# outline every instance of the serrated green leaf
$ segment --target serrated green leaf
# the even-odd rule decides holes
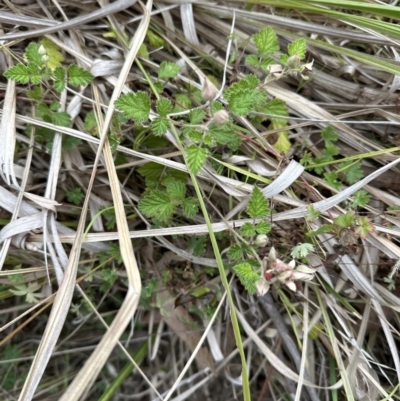
[[[263,71],[268,72],[268,67],[273,64],[276,64],[276,61],[273,59],[269,57],[268,57],[260,61],[260,66]]]
[[[143,42],[140,46],[138,53],[138,57],[139,56],[146,60],[149,60],[149,52],[146,45]]]
[[[156,218],[161,221],[165,221],[171,218],[175,210],[175,206],[173,205],[169,196],[166,192],[159,190],[150,190],[143,195],[140,200],[138,206],[140,211],[148,217],[151,218]]]
[[[27,65],[27,69],[30,76],[30,80],[32,84],[36,85],[41,83],[42,79],[42,76],[40,67],[36,64],[32,63],[30,63]]]
[[[270,212],[268,201],[263,194],[260,189],[256,186],[254,186],[247,210],[248,215],[252,218],[260,218],[268,216]]]
[[[160,115],[161,116],[165,117],[166,116],[172,112],[173,108],[171,101],[168,98],[162,97],[157,101],[157,105],[156,107],[157,111]]]
[[[263,29],[258,33],[253,36],[254,41],[259,53],[265,55],[269,55],[278,51],[279,51],[279,43],[276,35],[272,28],[268,27]]]
[[[184,111],[191,108],[191,101],[188,95],[187,95],[183,93],[176,93],[175,96],[176,103],[175,103],[173,111],[174,113]]]
[[[244,236],[252,236],[256,234],[256,231],[254,225],[250,223],[245,223],[240,229],[240,233]]]
[[[80,67],[75,64],[71,64],[68,68],[68,80],[69,84],[77,86],[82,85],[87,85],[93,81],[94,77],[90,72],[89,72]]]
[[[193,130],[191,130],[186,134],[187,138],[196,143],[198,143],[202,142],[203,138],[202,132],[201,134],[200,132]]]
[[[229,123],[220,126],[215,124],[211,124],[208,129],[208,134],[212,136],[217,143],[223,145],[228,145],[232,149],[236,150],[240,146],[242,141],[239,135],[236,134],[231,124]]]
[[[163,61],[160,65],[159,69],[158,74],[159,79],[163,79],[174,78],[179,74],[180,67],[175,63],[166,61]]]
[[[355,221],[355,216],[354,212],[347,212],[346,214],[340,215],[336,218],[335,218],[333,222],[337,225],[344,228],[349,228]]]
[[[53,124],[65,127],[69,127],[71,124],[71,119],[70,115],[66,112],[54,112],[51,117],[52,117]]]
[[[260,66],[260,62],[258,57],[255,55],[248,55],[246,58],[245,63],[246,65],[255,66],[253,67],[258,67]]]
[[[238,264],[233,268],[242,284],[249,293],[249,294],[253,294],[256,292],[256,288],[255,283],[260,278],[260,274],[254,266],[247,261],[245,261]]]
[[[58,66],[59,68],[64,60],[64,57],[60,50],[60,48],[54,43],[50,40],[46,38],[42,38],[39,42],[39,44],[43,45],[49,58],[47,62],[47,66],[52,70],[55,70]]]
[[[353,196],[353,202],[351,203],[351,207],[354,208],[359,207],[363,207],[367,205],[371,198],[370,194],[364,190],[359,190],[361,191],[357,191]]]
[[[173,180],[166,182],[166,190],[169,196],[172,201],[181,201],[185,198],[186,192],[186,184],[180,181],[171,181]]]
[[[59,92],[62,92],[65,88],[65,77],[66,73],[64,68],[60,66],[54,69],[53,75],[55,80],[54,81],[54,89]]]
[[[22,64],[18,64],[14,66],[9,68],[4,74],[5,77],[11,80],[15,81],[19,83],[26,84],[29,82],[29,74],[26,66]]]
[[[42,98],[42,90],[39,86],[35,86],[32,90],[27,91],[27,97],[34,100],[38,102],[40,102]]]
[[[278,151],[284,154],[287,154],[291,148],[291,143],[289,139],[288,132],[289,131],[283,131],[278,134],[278,139],[273,145]]]
[[[186,217],[191,218],[195,217],[197,214],[199,210],[199,204],[197,199],[191,198],[186,198],[182,203],[181,207]]]
[[[210,147],[215,145],[215,143],[214,139],[210,134],[209,136],[208,134],[203,137],[203,143],[208,146],[210,146]]]
[[[44,64],[42,58],[43,55],[39,53],[39,49],[40,45],[39,44],[35,42],[31,42],[27,47],[24,55],[28,63],[32,63],[38,66],[42,66]]]
[[[169,128],[169,120],[163,117],[157,117],[151,122],[151,126],[153,133],[157,136],[161,136],[166,134]]]
[[[50,105],[49,108],[52,111],[58,111],[60,109],[61,105],[59,101],[53,100]]]
[[[296,55],[302,60],[305,58],[307,45],[305,40],[303,38],[299,38],[301,39],[298,39],[294,42],[289,44],[288,46],[288,50],[289,56],[293,56]]]
[[[254,102],[254,98],[252,90],[246,89],[236,95],[231,97],[229,100],[229,105],[230,111],[238,116],[245,116],[249,113],[253,106]]]
[[[220,110],[224,109],[224,108],[223,104],[218,101],[214,101],[212,104],[212,112],[215,113]]]
[[[335,228],[334,225],[329,224],[322,224],[318,229],[307,233],[306,235],[309,236],[316,236],[322,234],[323,234],[334,231]]]
[[[286,105],[282,100],[278,99],[274,99],[269,102],[263,107],[263,112],[269,115],[274,117],[277,116],[287,117],[288,115],[288,110]]]
[[[187,149],[187,158],[188,166],[190,170],[193,174],[197,174],[206,161],[208,154],[208,153],[207,149],[199,147],[200,146],[190,145]]]
[[[194,109],[190,111],[189,117],[190,123],[196,125],[196,124],[200,124],[204,121],[205,115],[205,114],[204,110],[200,109]]]
[[[255,227],[256,232],[259,234],[267,234],[270,232],[271,228],[271,224],[267,222],[263,221],[260,221]]]
[[[225,91],[224,96],[225,99],[229,101],[232,96],[235,96],[239,94],[243,91],[245,90],[249,90],[253,91],[254,90],[258,87],[260,83],[258,79],[255,75],[251,74],[250,74],[245,77],[245,78],[240,80],[240,81],[233,84],[229,89]]]
[[[231,246],[228,251],[227,254],[230,259],[237,260],[241,259],[243,256],[242,247],[241,249],[240,245],[235,244]]]
[[[139,124],[147,120],[150,112],[150,99],[148,95],[144,92],[139,91],[135,95],[134,93],[130,93],[123,95],[115,101],[115,106],[124,113],[126,117],[134,119]]]
[[[146,182],[146,186],[148,187],[157,186],[159,182],[160,182],[165,171],[165,167],[160,164],[154,162],[150,162],[143,165],[138,168],[139,173],[144,177]]]

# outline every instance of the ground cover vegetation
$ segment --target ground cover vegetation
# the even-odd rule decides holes
[[[91,2],[31,2],[25,7],[5,3],[0,14],[1,125],[0,130],[0,267],[1,331],[0,392],[3,400],[221,400],[398,400],[400,381],[398,291],[400,205],[398,87],[399,7],[384,2],[296,1],[229,2],[209,5],[119,1],[106,6]]]

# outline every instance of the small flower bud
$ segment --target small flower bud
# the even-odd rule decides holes
[[[264,278],[260,278],[255,284],[259,297],[265,295],[268,291],[270,287],[270,285]]]
[[[270,64],[272,65],[268,65],[268,72],[271,74],[278,74],[282,73],[282,66],[279,64]]]
[[[40,55],[44,55],[47,54],[46,48],[42,45],[41,44],[38,50],[38,52]]]
[[[300,63],[300,59],[298,55],[296,54],[288,58],[287,62],[287,66],[291,69],[295,69],[299,67]]]
[[[219,126],[224,124],[228,122],[229,120],[229,114],[226,110],[222,109],[215,113],[211,122]]]
[[[218,90],[214,84],[207,78],[205,78],[203,84],[202,92],[201,95],[203,99],[209,101],[214,100],[218,93]]]
[[[268,236],[264,234],[260,234],[259,236],[258,234],[255,240],[255,245],[258,247],[265,247],[269,242]]]
[[[45,55],[42,56],[42,60],[45,64],[49,59],[49,56],[45,54]]]

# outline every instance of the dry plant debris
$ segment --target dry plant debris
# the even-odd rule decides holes
[[[258,2],[185,3],[119,0],[113,2],[9,0],[0,5],[0,224],[0,297],[2,304],[0,319],[0,399],[5,400],[235,400],[394,400],[399,398],[400,369],[399,344],[400,177],[397,165],[400,160],[399,111],[399,8],[387,2],[265,0]]]

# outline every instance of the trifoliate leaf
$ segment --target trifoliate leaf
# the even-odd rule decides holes
[[[182,203],[181,207],[186,217],[191,218],[195,217],[197,214],[199,210],[199,204],[197,199],[191,198],[186,198]]]
[[[256,231],[254,225],[250,223],[245,223],[240,229],[240,231],[241,235],[246,236],[252,236],[256,234]]]
[[[28,70],[26,66],[22,64],[18,64],[14,66],[9,68],[4,74],[5,77],[11,80],[15,81],[19,83],[26,84],[29,82],[29,75]]]
[[[304,244],[299,244],[293,248],[291,252],[291,256],[294,258],[299,259],[306,257],[309,253],[314,252],[315,252],[314,246],[312,244],[306,243],[302,243]]]
[[[47,62],[47,66],[52,70],[56,69],[56,68],[61,66],[62,62],[64,61],[64,57],[60,50],[60,48],[50,40],[46,38],[42,38],[39,42],[40,45],[43,45],[49,58]]]
[[[157,101],[157,105],[156,107],[157,111],[160,115],[164,117],[171,113],[173,108],[171,101],[168,98],[162,97]]]
[[[32,63],[38,65],[36,66],[41,66],[44,64],[42,58],[43,54],[40,54],[39,51],[40,46],[39,44],[35,42],[31,42],[27,47],[24,55],[28,63]]]
[[[208,154],[208,153],[207,149],[199,147],[200,146],[190,145],[187,149],[187,158],[188,166],[190,170],[193,174],[197,174],[204,164],[207,158]]]
[[[158,74],[159,79],[163,79],[174,78],[178,75],[180,69],[178,65],[176,63],[165,61],[163,61],[160,65],[159,69]]]
[[[180,201],[184,199],[186,194],[186,184],[180,181],[169,181],[166,185],[166,190],[169,196],[172,201]]]
[[[54,124],[57,125],[65,127],[69,127],[71,124],[71,119],[70,115],[66,112],[53,112],[51,116]]]
[[[279,51],[279,43],[276,35],[272,28],[268,27],[263,29],[258,33],[253,36],[254,41],[259,53],[263,55],[269,55],[278,51]]]
[[[267,234],[270,232],[271,228],[271,224],[267,222],[263,221],[262,221],[257,224],[256,223],[255,229],[258,234]]]
[[[256,186],[254,186],[247,210],[248,215],[252,218],[260,218],[268,216],[270,212],[268,201],[263,194],[260,189]]]
[[[156,218],[162,221],[168,220],[174,214],[175,206],[173,205],[169,196],[166,192],[159,190],[150,190],[143,195],[138,204],[139,210],[149,218]]]
[[[71,64],[68,68],[68,80],[69,84],[77,86],[80,85],[86,85],[90,83],[94,78],[94,76],[89,72],[78,66],[74,64]]]
[[[154,134],[154,135],[159,136],[165,135],[167,132],[169,128],[169,122],[166,118],[162,117],[156,117],[151,123],[152,130]]]
[[[243,255],[242,249],[240,246],[240,245],[235,244],[230,247],[227,253],[227,254],[230,259],[237,260],[241,259]]]
[[[294,42],[289,44],[288,46],[288,50],[289,56],[292,56],[297,55],[302,61],[305,57],[306,53],[306,46],[307,48],[306,42],[303,38],[299,38],[301,39],[298,39]]]
[[[53,74],[55,80],[54,81],[54,89],[59,92],[62,92],[65,88],[65,77],[66,73],[64,68],[60,66],[54,69]]]
[[[148,95],[144,92],[137,92],[136,94],[130,93],[123,95],[115,101],[115,106],[124,113],[126,117],[134,119],[139,124],[147,120],[150,112],[150,99]]]
[[[204,110],[200,109],[194,109],[190,111],[189,118],[191,124],[201,124],[203,121],[205,117],[205,113]]]

